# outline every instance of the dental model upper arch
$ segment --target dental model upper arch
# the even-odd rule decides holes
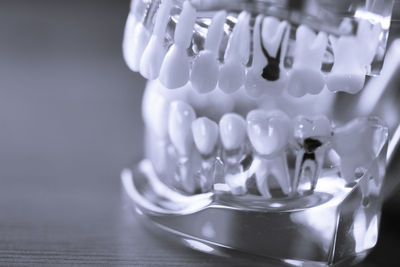
[[[332,36],[322,32],[316,33],[305,25],[294,26],[271,16],[256,18],[255,25],[252,25],[252,14],[243,10],[236,19],[225,11],[218,11],[210,21],[205,40],[204,49],[199,51],[195,48],[195,37],[197,13],[190,1],[183,1],[181,13],[175,18],[176,25],[173,38],[165,37],[172,32],[166,29],[175,15],[174,0],[159,0],[159,6],[150,8],[150,4],[138,0],[133,2],[127,22],[123,44],[123,52],[128,66],[135,71],[140,71],[145,78],[152,79],[158,78],[166,88],[174,89],[183,86],[189,82],[200,93],[207,93],[218,88],[229,95],[244,86],[248,95],[257,98],[263,95],[278,96],[285,90],[294,97],[301,97],[307,94],[319,94],[325,86],[332,92],[342,91],[355,94],[363,87],[366,74],[370,72],[372,62],[379,48],[381,26],[361,19],[358,25],[356,35]],[[332,64],[327,61],[328,47],[332,48],[333,66],[331,70],[325,64]],[[296,39],[290,39],[291,27],[296,27]],[[151,20],[154,15],[155,27],[147,27]],[[224,59],[220,62],[221,49],[225,49],[223,53]],[[228,46],[221,47],[223,37]],[[234,21],[232,31],[227,30]]]

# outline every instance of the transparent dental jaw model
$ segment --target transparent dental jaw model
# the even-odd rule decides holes
[[[145,157],[133,170],[127,169],[122,172],[122,180],[128,196],[133,199],[137,211],[160,228],[174,235],[184,243],[198,250],[222,255],[231,249],[300,266],[309,264],[319,266],[358,261],[376,244],[383,196],[381,192],[385,176],[388,129],[383,121],[376,117],[344,115],[337,99],[338,93],[357,94],[364,88],[365,76],[378,74],[382,66],[390,20],[392,1],[361,1],[336,5],[328,1],[243,1],[155,1],[135,0],[132,4],[125,31],[123,46],[124,56],[128,66],[149,79],[143,98],[142,111],[145,127]]]

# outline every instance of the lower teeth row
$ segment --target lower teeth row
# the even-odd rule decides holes
[[[280,110],[269,110],[255,109],[248,113],[246,119],[235,113],[228,113],[222,116],[218,123],[206,117],[196,117],[196,113],[192,106],[181,100],[176,100],[169,103],[164,126],[157,121],[146,120],[149,138],[147,155],[151,160],[158,174],[176,188],[190,194],[222,189],[236,195],[253,194],[269,198],[279,196],[290,197],[306,191],[313,191],[319,179],[325,175],[327,171],[341,177],[349,184],[362,176],[377,156],[387,138],[387,131],[377,119],[359,118],[341,127],[332,127],[332,123],[324,116],[316,116],[312,117],[298,116],[291,118]],[[160,108],[162,99],[152,102],[155,109]]]

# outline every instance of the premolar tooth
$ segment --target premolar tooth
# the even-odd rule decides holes
[[[330,122],[325,116],[306,117],[302,116],[297,116],[294,121],[294,136],[298,145],[296,159],[295,175],[292,187],[296,191],[300,182],[304,176],[310,181],[312,191],[315,187],[324,163],[325,154],[328,148],[332,133]]]
[[[325,85],[325,81],[321,69],[323,57],[328,43],[328,39],[326,33],[320,32],[317,36],[309,27],[302,25],[298,27],[296,34],[296,44],[293,67],[289,74],[289,81],[287,87],[288,92],[295,97],[300,97],[306,95],[307,93],[315,95],[321,92]]]
[[[239,148],[245,142],[246,134],[246,123],[244,119],[240,115],[233,113],[229,113],[224,115],[221,119],[219,123],[219,128],[221,140],[223,145],[226,150],[234,150]]]
[[[343,91],[352,94],[359,92],[363,88],[365,80],[366,70],[362,65],[358,56],[359,43],[358,43],[356,38],[351,36],[343,36],[336,40],[332,38],[331,39],[335,60],[331,72],[327,76],[327,86],[329,90],[334,92],[339,91]]]
[[[220,11],[214,16],[211,24],[209,27],[205,43],[205,50],[201,51],[198,56],[193,63],[190,80],[193,87],[196,90],[200,93],[206,93],[214,90],[218,82],[219,74],[218,50],[222,37],[224,28],[224,24],[226,19],[226,11]]]
[[[195,112],[191,106],[186,103],[182,101],[173,101],[170,105],[168,125],[168,130],[171,142],[177,150],[180,156],[185,157],[189,156],[190,154],[193,143],[193,140],[191,127],[192,123],[196,118]]]
[[[250,51],[249,45],[250,41],[250,27],[249,29],[250,16],[245,10],[239,14],[238,20],[231,34],[226,51],[225,50],[224,63],[220,70],[218,85],[221,90],[227,93],[232,93],[236,91],[243,85],[245,78],[245,66],[248,62]]]
[[[171,0],[163,0],[160,5],[157,15],[154,28],[153,33],[147,46],[144,52],[141,60],[140,69],[140,73],[146,78],[151,80],[157,78],[159,74],[162,63],[166,52],[163,44],[164,40],[164,36],[170,15],[172,4]]]
[[[262,15],[259,15],[256,19],[253,36],[253,59],[252,66],[247,71],[245,86],[248,95],[255,97],[259,97],[266,94],[276,96],[282,93],[286,80],[286,73],[282,72],[281,63],[280,64],[281,58],[282,42],[287,25],[286,21],[281,22],[277,19],[273,17],[266,17],[264,20]]]
[[[123,42],[122,46],[123,50],[123,55],[126,63],[131,70],[136,72],[139,71],[141,58],[143,52],[148,42],[149,38],[149,34],[140,20],[143,13],[147,12],[145,6],[141,1],[133,1],[131,4],[131,10],[126,23]]]
[[[261,110],[252,110],[247,116],[247,130],[250,141],[259,155],[255,155],[256,159],[250,169],[250,173],[254,172],[256,175],[257,186],[261,194],[266,197],[270,197],[270,190],[268,186],[268,180],[272,175],[279,184],[284,194],[290,194],[291,190],[290,179],[286,156],[286,149],[289,139],[290,131],[290,120],[286,114],[278,110],[269,111]]]
[[[174,44],[171,46],[166,55],[161,66],[159,78],[166,88],[173,89],[181,87],[187,83],[189,79],[190,70],[189,57],[186,51],[190,46],[192,34],[196,18],[196,10],[192,6],[189,1],[184,1],[183,8],[176,26],[174,37]]]
[[[211,154],[214,150],[218,139],[218,125],[213,121],[205,117],[200,117],[202,118],[198,118],[192,122],[192,129],[194,140],[195,145],[202,155],[207,155]]]

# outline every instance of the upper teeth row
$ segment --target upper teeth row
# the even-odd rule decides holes
[[[218,87],[227,93],[232,93],[244,86],[248,94],[254,98],[265,94],[278,96],[285,88],[289,94],[298,97],[308,94],[318,94],[326,87],[332,91],[343,91],[355,93],[362,89],[368,68],[372,61],[378,45],[379,26],[372,26],[367,22],[361,21],[356,36],[333,37],[323,32],[316,33],[305,25],[300,25],[296,31],[296,41],[294,46],[293,63],[290,69],[286,69],[283,62],[289,46],[290,24],[273,17],[256,16],[252,31],[250,26],[251,16],[246,10],[240,14],[229,38],[222,64],[219,60],[219,53],[227,15],[225,11],[217,12],[212,19],[205,41],[204,49],[193,58],[188,55],[197,16],[196,11],[188,1],[184,2],[175,30],[173,44],[169,47],[165,37],[168,24],[171,20],[172,0],[162,0],[156,16],[154,28],[151,34],[136,15],[141,5],[133,5],[127,22],[123,47],[125,59],[132,70],[141,72],[143,76],[149,79],[159,79],[165,87],[172,89],[184,86],[188,81],[200,93],[207,93]],[[321,70],[325,54],[329,44],[333,47],[334,61],[332,69],[328,74]]]

